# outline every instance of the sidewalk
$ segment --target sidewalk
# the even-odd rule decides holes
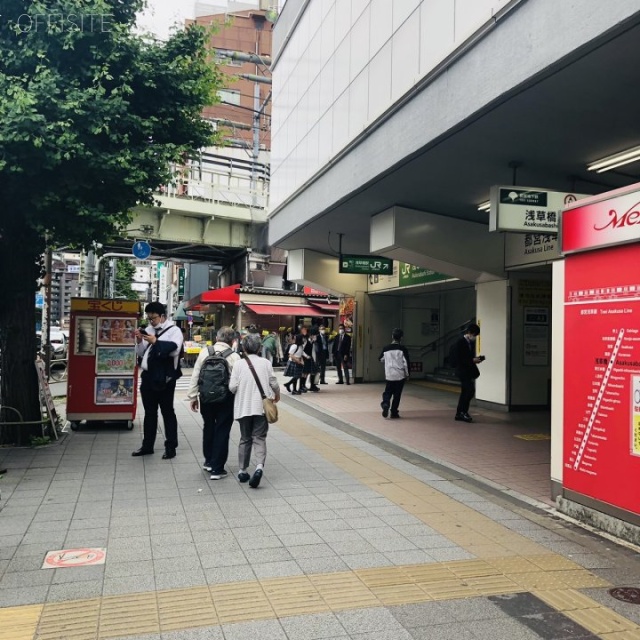
[[[368,433],[426,456],[466,475],[477,477],[498,487],[552,506],[550,483],[550,414],[546,411],[505,413],[478,408],[472,402],[471,413],[475,421],[471,424],[453,421],[458,394],[443,385],[425,386],[419,382],[405,385],[400,408],[401,420],[391,420],[382,418],[380,404],[384,383],[335,385],[337,379],[332,372],[327,376],[328,385],[322,385],[319,393],[307,393],[301,396],[287,396],[303,405],[315,408]]]
[[[134,432],[116,429],[82,430],[68,434],[60,443],[39,449],[0,449],[0,466],[9,472],[0,481],[0,628],[3,640],[62,640],[114,638],[132,640],[302,640],[320,638],[336,640],[510,640],[582,638],[640,639],[640,608],[611,598],[609,587],[639,584],[640,566],[636,553],[578,529],[537,509],[521,507],[468,482],[461,474],[435,473],[423,459],[410,462],[410,451],[401,456],[333,425],[338,421],[309,407],[332,404],[332,412],[353,417],[365,408],[373,429],[375,411],[363,402],[374,397],[374,387],[325,385],[322,393],[282,400],[280,421],[270,429],[266,472],[260,488],[252,490],[230,478],[212,482],[200,468],[201,418],[190,412],[181,390],[176,401],[180,427],[178,457],[163,462],[159,446],[155,455],[134,459],[130,454],[140,443],[140,415]],[[97,547],[106,551],[104,565],[41,569],[47,551]],[[425,419],[408,415],[424,409],[423,390],[409,390],[400,413],[418,426]],[[238,430],[233,427],[229,472],[234,472]],[[439,413],[450,410],[445,395]]]

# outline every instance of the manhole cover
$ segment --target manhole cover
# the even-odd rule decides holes
[[[609,590],[609,594],[616,599],[627,603],[640,604],[640,588],[626,587],[620,587],[618,588],[614,588]]]

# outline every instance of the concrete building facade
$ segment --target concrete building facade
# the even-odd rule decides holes
[[[640,132],[632,105],[640,92],[634,70],[640,55],[634,43],[640,32],[639,0],[556,2],[552,0],[350,0],[287,0],[274,30],[272,179],[269,242],[290,252],[289,275],[299,283],[355,298],[358,312],[355,328],[356,378],[379,381],[382,372],[374,357],[393,326],[403,326],[427,370],[445,358],[447,340],[471,317],[481,323],[481,351],[487,355],[477,387],[477,400],[495,408],[552,407],[554,494],[562,491],[561,401],[563,374],[561,302],[563,265],[554,233],[491,233],[489,213],[479,208],[496,184],[582,195],[596,194],[639,181],[639,162],[602,173],[588,170],[591,162],[640,144]],[[380,255],[396,261],[391,277],[339,274],[339,254]],[[545,308],[548,320],[541,350],[533,358],[527,316],[535,308]],[[443,276],[413,285],[399,282],[406,265]]]

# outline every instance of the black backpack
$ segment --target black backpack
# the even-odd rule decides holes
[[[450,346],[448,358],[450,368],[457,368],[458,364],[457,359],[457,342]]]
[[[225,401],[230,395],[229,389],[230,369],[227,357],[233,353],[232,349],[228,348],[222,352],[216,352],[212,346],[207,347],[209,355],[203,363],[199,374],[198,383],[200,404],[218,404]]]

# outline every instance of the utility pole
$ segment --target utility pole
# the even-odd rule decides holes
[[[94,293],[95,262],[95,253],[92,249],[86,253],[86,257],[84,263],[84,269],[82,274],[81,297],[85,298],[89,298],[93,297]]]

